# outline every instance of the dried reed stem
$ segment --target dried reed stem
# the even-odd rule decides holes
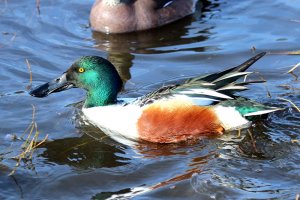
[[[289,100],[284,98],[278,97],[278,99],[289,102],[293,107],[297,109],[298,112],[300,112],[299,106],[298,108],[291,100]]]
[[[267,82],[265,78],[258,72],[253,72],[258,75],[261,80],[264,81],[263,83],[265,87],[267,93],[267,97],[271,98],[272,97],[270,92],[267,86]]]
[[[275,52],[269,52],[267,53],[272,54],[287,55],[300,55],[300,50],[296,50],[294,51],[289,51]]]
[[[31,66],[28,60],[29,59],[25,59],[29,73],[29,79],[30,77],[29,82],[29,83],[26,88],[28,90],[30,90],[32,85],[32,75]]]
[[[25,163],[28,161],[32,161],[33,154],[36,148],[46,141],[48,137],[48,135],[46,135],[44,139],[39,142],[38,143],[39,132],[37,127],[37,123],[35,121],[35,114],[36,110],[34,106],[33,104],[32,107],[32,120],[31,122],[24,132],[21,137],[21,140],[28,132],[28,134],[25,140],[21,146],[21,148],[22,152],[18,155],[11,158],[17,160],[14,169],[10,172],[9,176],[13,175],[17,169],[20,165],[21,161],[24,161]]]
[[[294,66],[287,72],[285,73],[291,73],[300,66],[300,62],[298,63]]]
[[[36,0],[36,6],[38,14],[39,16],[40,14],[40,0]]]

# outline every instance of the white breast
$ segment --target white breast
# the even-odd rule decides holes
[[[127,139],[126,138],[134,140],[138,140],[138,134],[136,125],[139,118],[141,116],[142,110],[139,106],[131,105],[123,106],[118,104],[116,105],[103,106],[88,108],[83,108],[83,112],[87,120],[94,125],[98,127],[108,135],[119,142],[124,143],[129,143],[123,141]]]

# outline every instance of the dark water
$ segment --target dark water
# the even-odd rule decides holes
[[[49,140],[33,154],[32,165],[21,163],[14,176],[7,176],[17,162],[4,156],[0,164],[0,199],[102,199],[113,198],[126,199],[131,197],[135,199],[295,199],[300,190],[300,143],[295,140],[300,140],[299,125],[300,114],[288,103],[278,99],[278,97],[287,98],[299,106],[299,81],[286,72],[294,65],[300,62],[300,56],[281,55],[277,54],[267,55],[251,68],[259,72],[268,81],[266,85],[272,97],[267,97],[267,91],[264,84],[252,86],[250,91],[241,93],[247,97],[271,105],[286,108],[283,111],[270,115],[268,119],[256,122],[250,130],[251,134],[245,130],[239,138],[235,131],[217,138],[207,138],[195,144],[167,145],[141,144],[134,148],[118,144],[93,127],[80,125],[80,114],[77,102],[84,100],[84,91],[75,89],[49,96],[44,99],[37,99],[29,96],[25,88],[29,83],[29,75],[25,59],[29,60],[33,74],[33,86],[47,81],[62,73],[74,60],[83,55],[98,55],[109,58],[117,67],[126,83],[126,91],[123,95],[132,97],[144,94],[156,87],[157,83],[166,80],[221,70],[238,64],[254,55],[253,46],[257,52],[266,51],[275,52],[300,49],[300,18],[299,13],[300,3],[292,0],[255,1],[209,1],[201,12],[159,29],[144,32],[121,35],[108,35],[91,32],[88,26],[88,14],[93,1],[71,1],[55,0],[41,1],[41,15],[37,13],[34,0],[0,0],[0,7],[0,85],[0,107],[1,111],[0,142],[0,152],[12,151],[10,155],[17,155],[22,141],[13,141],[8,138],[8,134],[21,135],[31,121],[32,105],[36,107],[36,121],[41,139],[49,133]],[[154,187],[151,192],[138,192],[140,187]],[[33,165],[34,169],[27,169]]]

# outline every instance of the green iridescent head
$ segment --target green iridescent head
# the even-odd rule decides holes
[[[58,92],[74,87],[82,88],[87,91],[87,97],[85,103],[85,107],[103,106],[111,104],[115,102],[118,94],[122,87],[122,81],[117,71],[113,65],[107,60],[103,58],[96,56],[84,56],[77,61],[61,76],[57,78],[52,81],[42,85],[36,88],[30,92],[31,95],[37,97],[45,97],[51,93]]]

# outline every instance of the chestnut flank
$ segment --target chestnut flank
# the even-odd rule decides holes
[[[188,140],[193,140],[198,139],[201,135],[217,134],[221,134],[225,131],[211,107],[203,107],[184,102],[177,102],[170,100],[168,101],[162,101],[152,104],[145,108],[142,114],[137,123],[139,138],[140,139],[147,141],[159,143],[173,143],[180,142]]]

